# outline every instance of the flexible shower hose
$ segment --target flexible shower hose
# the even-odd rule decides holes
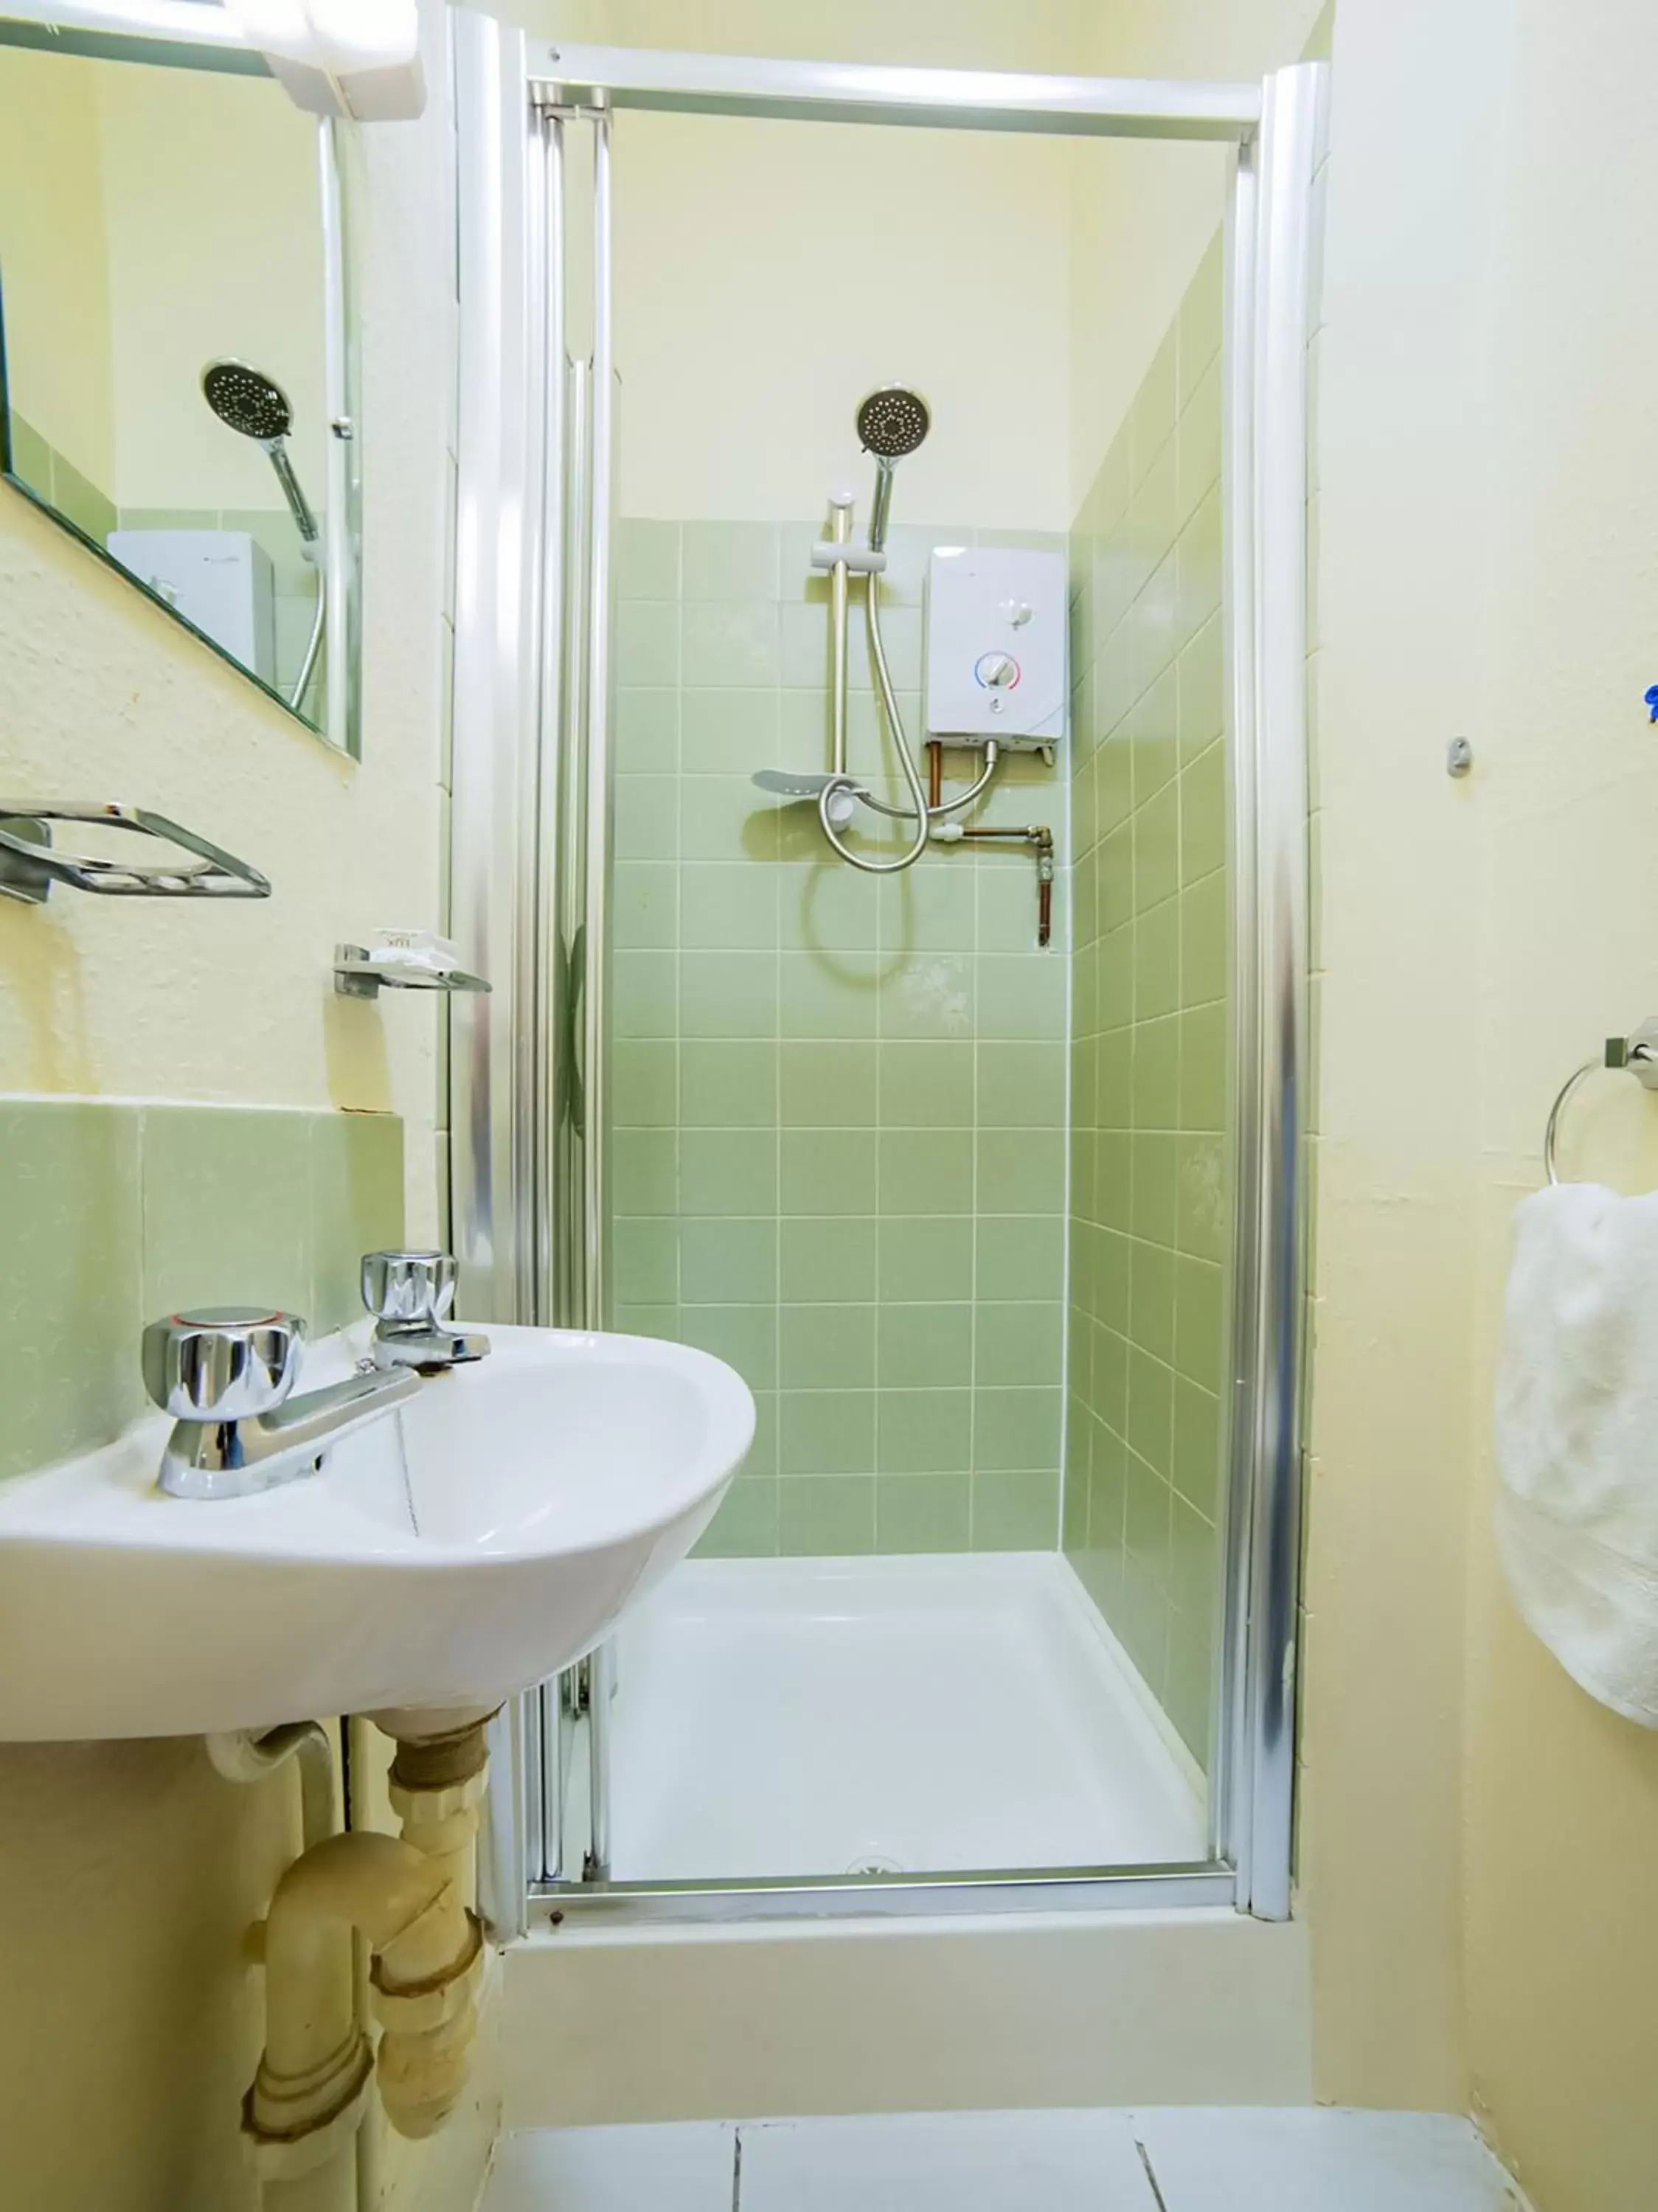
[[[867,599],[871,648],[882,703],[914,805],[912,808],[893,807],[872,797],[850,775],[835,776],[826,782],[818,797],[819,818],[826,837],[838,855],[863,872],[881,874],[899,872],[913,866],[928,846],[933,822],[971,805],[987,787],[995,771],[999,754],[994,739],[986,744],[984,771],[967,791],[935,808],[930,806],[903,724],[891,679],[881,623],[879,580],[873,569],[867,576]],[[844,791],[852,793],[863,804],[892,818],[917,823],[915,840],[905,854],[886,860],[870,859],[850,848],[838,836],[829,811],[830,799]]]

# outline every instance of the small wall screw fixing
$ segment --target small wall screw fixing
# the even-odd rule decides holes
[[[1464,736],[1451,739],[1447,748],[1446,766],[1448,775],[1454,778],[1461,778],[1470,774],[1473,763],[1473,753],[1471,741]]]

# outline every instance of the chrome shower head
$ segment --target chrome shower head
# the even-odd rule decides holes
[[[287,436],[292,426],[292,409],[285,393],[271,376],[237,359],[226,358],[210,362],[202,372],[201,388],[207,403],[217,417],[234,431],[267,445]]]
[[[875,388],[860,402],[856,416],[856,433],[864,449],[877,459],[877,477],[870,514],[869,544],[878,551],[885,547],[890,513],[893,478],[897,461],[914,453],[923,441],[930,427],[930,410],[920,395],[908,387],[893,385]]]
[[[272,464],[299,535],[308,548],[318,542],[319,527],[289,459],[285,442],[293,423],[292,408],[285,392],[270,375],[238,359],[224,358],[210,362],[202,372],[201,388],[208,404],[218,419],[232,430],[259,443]]]
[[[856,428],[863,448],[881,461],[888,465],[913,453],[923,442],[930,426],[930,412],[925,401],[915,391],[899,385],[877,387],[864,397],[856,410]]]

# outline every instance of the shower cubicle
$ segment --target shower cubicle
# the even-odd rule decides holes
[[[446,1070],[452,1231],[470,1316],[674,1335],[727,1358],[756,1394],[757,1446],[704,1539],[607,1646],[502,1716],[490,1880],[497,1917],[704,1917],[1214,1902],[1278,1918],[1289,1909],[1299,1522],[1305,946],[1305,349],[1322,72],[1307,65],[1241,87],[824,65],[541,45],[465,12],[457,19],[460,267],[450,927],[495,993],[453,1013]],[[676,283],[759,286],[712,222],[676,257],[671,207],[703,172],[773,177],[866,159],[871,133],[926,134],[939,159],[1024,137],[1162,140],[1226,149],[1210,246],[1181,277],[1164,335],[1062,513],[985,489],[984,416],[954,340],[866,316],[838,255],[814,271],[826,327],[768,330],[773,449],[692,396],[760,374],[747,359],[692,360],[697,319],[671,310]],[[796,441],[844,463],[808,493]]]

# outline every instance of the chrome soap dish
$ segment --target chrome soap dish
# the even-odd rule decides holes
[[[383,988],[460,993],[489,993],[492,988],[487,981],[460,968],[454,944],[430,931],[379,931],[369,947],[339,943],[335,949],[334,981],[337,994],[374,1000]]]
[[[166,897],[268,897],[271,884],[259,870],[198,835],[148,809],[122,805],[0,800],[0,894],[29,903],[44,903],[55,883],[98,896]],[[123,830],[166,842],[196,857],[194,862],[145,864],[58,851],[52,846],[51,824],[68,822]]]

